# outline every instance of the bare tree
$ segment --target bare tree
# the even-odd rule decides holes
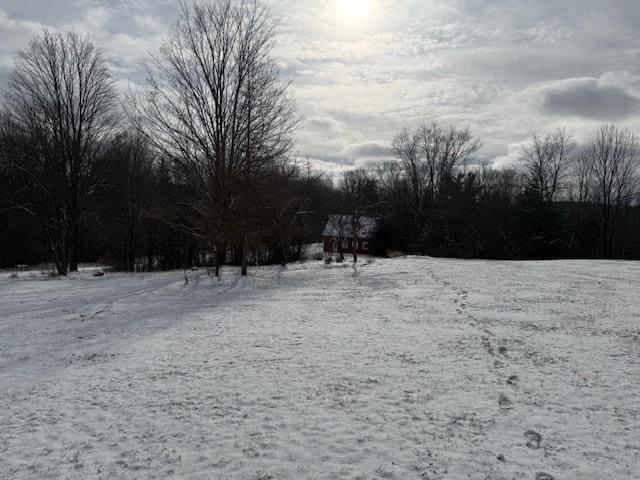
[[[569,171],[576,145],[572,139],[572,135],[565,129],[559,129],[542,137],[534,134],[530,144],[524,150],[522,160],[526,169],[528,182],[531,191],[535,192],[538,202],[543,203],[552,202],[557,198],[563,182]]]
[[[368,170],[360,168],[345,173],[338,185],[339,191],[345,196],[352,207],[363,207],[378,203],[379,199],[379,188],[373,170]]]
[[[591,199],[600,205],[601,215],[601,229],[603,254],[607,257],[612,256],[614,237],[616,233],[620,214],[624,207],[630,205],[634,197],[637,193],[640,179],[640,139],[630,131],[613,125],[602,126],[590,141],[586,151],[586,157],[588,163]]]
[[[526,184],[526,180],[523,173],[511,168],[503,169],[497,169],[492,167],[489,162],[483,162],[480,167],[477,175],[481,193],[486,197],[496,197],[504,199],[515,199],[522,193]]]
[[[434,201],[443,189],[445,183],[453,177],[457,169],[466,167],[468,162],[480,147],[480,143],[474,139],[469,129],[458,129],[454,127],[445,127],[434,123],[427,125],[422,125],[417,132],[419,147],[428,176],[430,192]]]
[[[416,225],[421,223],[424,210],[428,201],[436,201],[444,189],[447,183],[451,181],[458,170],[466,166],[469,161],[480,147],[480,143],[472,135],[469,129],[458,129],[454,127],[444,127],[435,123],[421,125],[413,131],[405,128],[393,139],[393,147],[402,164],[404,173],[408,183],[412,207]]]
[[[578,150],[576,154],[570,170],[570,177],[569,188],[570,186],[569,196],[570,200],[582,204],[592,201],[593,180],[592,176],[593,174],[588,146],[581,146]]]
[[[409,186],[410,202],[416,223],[419,223],[423,209],[425,205],[426,193],[429,183],[425,177],[425,169],[420,155],[419,138],[415,132],[411,132],[408,128],[404,128],[393,140],[393,148],[402,165],[403,172]],[[385,168],[388,173],[391,169]]]
[[[325,236],[331,236],[336,248],[339,262],[343,262],[344,258],[343,245],[348,237],[351,226],[351,218],[347,215],[330,215],[327,225],[328,231],[325,231]]]
[[[360,234],[364,232],[371,234],[374,227],[370,218],[384,203],[380,199],[380,191],[375,170],[356,169],[345,173],[339,184],[339,190],[344,198],[344,205],[342,211],[349,211],[349,229],[354,240],[354,247],[352,252],[354,265],[358,262],[358,247],[360,240]]]
[[[368,236],[372,234],[375,227],[372,218],[367,216],[374,205],[368,206],[358,207],[354,210],[353,214],[348,217],[350,221],[349,229],[350,229],[353,239],[352,251],[354,270],[357,272],[356,268],[358,260],[358,249],[362,235]]]
[[[192,209],[200,219],[192,230],[207,241],[219,260],[229,241],[243,244],[243,274],[246,274],[246,261],[250,240],[250,214],[254,207],[251,194],[251,180],[278,162],[285,162],[292,145],[292,133],[298,124],[293,101],[288,92],[288,85],[282,82],[272,55],[274,32],[267,8],[257,1],[239,2],[231,0],[189,3],[181,2],[182,11],[173,35],[167,40],[149,68],[150,85],[143,98],[133,99],[132,120],[158,149],[188,172],[196,180],[200,194]]]
[[[77,270],[79,230],[86,218],[91,199],[100,188],[105,168],[103,156],[115,122],[116,93],[102,51],[89,40],[74,33],[52,33],[45,31],[41,36],[31,40],[27,49],[18,53],[9,77],[2,133],[2,141],[10,167],[19,174],[19,188],[24,194],[25,201],[19,206],[36,220],[47,243],[60,274]]]
[[[376,166],[372,170],[372,175],[378,186],[379,192],[387,192],[396,197],[402,197],[406,186],[403,176],[402,165],[394,161],[388,161]]]
[[[142,228],[151,208],[152,203],[156,209],[159,201],[154,194],[153,183],[155,179],[154,164],[154,158],[146,140],[134,132],[122,134],[114,141],[109,178],[110,194],[107,198],[103,198],[102,208],[105,212],[105,216],[112,220],[117,226],[118,238],[122,253],[120,260],[124,269],[130,272],[135,271],[136,258],[139,253],[139,245],[143,236]]]

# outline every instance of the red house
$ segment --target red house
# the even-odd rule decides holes
[[[354,251],[358,254],[369,254],[372,250],[372,242],[377,226],[377,220],[372,217],[345,215],[331,215],[328,220],[323,233],[324,252],[326,257],[341,254],[352,254]]]

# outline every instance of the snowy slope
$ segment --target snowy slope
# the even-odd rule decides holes
[[[409,258],[377,261],[361,268],[357,277],[349,267],[311,263],[280,268],[254,269],[246,280],[229,268],[219,284],[201,272],[189,272],[190,282],[186,286],[180,272],[92,277],[87,272],[68,279],[0,278],[0,479],[9,479],[501,479],[639,479],[640,470],[640,263],[608,262],[480,262]]]

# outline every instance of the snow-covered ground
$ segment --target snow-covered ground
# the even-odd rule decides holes
[[[287,268],[256,268],[243,280],[230,268],[219,283],[200,272],[191,272],[188,286],[180,272],[92,277],[89,271],[65,279],[34,277],[0,278],[0,478],[5,479],[498,479],[640,479],[640,263],[608,262],[489,262],[408,258],[376,261],[353,274],[352,268],[312,262]]]
[[[0,282],[9,279],[36,279],[46,277],[51,277],[56,275],[56,269],[54,264],[42,264],[44,265],[32,266],[23,266],[26,268],[0,269]],[[92,264],[79,265],[78,271],[83,274],[101,272],[105,271],[105,267]]]

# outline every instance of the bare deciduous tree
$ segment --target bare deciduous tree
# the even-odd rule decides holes
[[[570,194],[570,199],[581,204],[591,201],[593,182],[592,177],[593,173],[590,160],[589,149],[584,146],[580,148],[575,157],[571,171]]]
[[[511,168],[501,169],[494,168],[487,162],[483,162],[480,166],[477,176],[480,188],[481,194],[487,197],[496,197],[506,199],[514,199],[521,195],[526,184],[526,180],[523,173]]]
[[[19,206],[36,220],[48,245],[60,275],[77,269],[79,230],[86,216],[90,200],[100,188],[105,166],[102,160],[114,125],[116,94],[102,51],[89,40],[74,33],[52,33],[45,31],[41,36],[31,40],[27,49],[18,53],[9,77],[2,133],[6,157],[12,170],[18,173],[19,182],[26,201]]]
[[[530,145],[524,149],[522,160],[526,169],[528,182],[531,191],[535,193],[538,201],[542,203],[551,202],[555,200],[559,194],[564,180],[569,172],[570,165],[573,160],[573,155],[576,145],[570,133],[562,128],[541,137],[534,133]]]
[[[379,202],[379,190],[377,182],[372,171],[361,168],[346,172],[339,183],[339,191],[352,203],[351,208],[360,208],[375,204]]]
[[[122,257],[118,259],[125,271],[134,272],[140,240],[143,221],[149,214],[150,206],[158,201],[153,194],[152,183],[154,179],[154,159],[145,139],[134,133],[121,134],[114,142],[109,179],[111,198],[105,199],[101,209],[108,211],[107,215],[117,226],[121,245]]]
[[[628,129],[620,128],[614,125],[602,126],[590,141],[586,151],[591,186],[590,191],[593,201],[600,205],[601,213],[601,228],[603,253],[607,258],[613,255],[613,241],[617,230],[619,215],[622,209],[630,204],[638,190],[640,179],[640,139]]]
[[[480,147],[480,143],[474,139],[469,129],[458,129],[453,127],[446,128],[435,123],[428,125],[422,125],[417,132],[419,147],[427,172],[429,183],[429,189],[434,200],[442,190],[445,183],[452,178],[458,168],[464,168],[470,159]]]
[[[436,201],[446,185],[453,177],[459,169],[465,166],[480,147],[480,143],[473,137],[469,129],[458,129],[454,127],[444,127],[435,123],[423,124],[413,131],[405,128],[393,139],[393,147],[402,164],[404,173],[407,180],[416,224],[420,224],[427,201]]]
[[[230,241],[243,244],[243,274],[246,274],[246,259],[250,241],[249,220],[252,209],[251,180],[276,163],[285,161],[292,146],[292,134],[298,123],[293,101],[288,92],[288,85],[282,82],[272,54],[274,33],[267,8],[258,2],[237,2],[233,0],[220,0],[189,4],[181,2],[182,12],[173,34],[165,43],[149,69],[150,86],[144,97],[133,101],[132,118],[137,126],[161,152],[178,164],[198,183],[198,201],[191,207],[200,219],[192,230],[209,243],[210,248],[220,254]]]

